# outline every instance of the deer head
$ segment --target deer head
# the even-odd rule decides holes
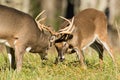
[[[63,29],[60,29],[60,30],[56,32],[49,27],[44,25],[45,24],[41,24],[41,21],[45,20],[45,18],[39,19],[38,19],[40,15],[41,15],[46,11],[42,11],[36,18],[37,19],[35,19],[37,23],[40,30],[44,30],[49,31],[51,35],[50,39],[50,43],[53,44],[54,44],[55,41],[66,41],[72,38],[74,36],[71,34],[74,29],[73,24],[74,20],[74,16],[71,21],[61,16],[59,17],[61,18],[68,22],[70,24]]]

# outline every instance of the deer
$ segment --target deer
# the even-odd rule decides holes
[[[14,69],[18,72],[21,71],[22,67],[23,57],[25,53],[25,52],[38,53],[43,61],[47,59],[47,51],[50,47],[50,38],[52,41],[52,35],[56,35],[56,33],[53,31],[49,32],[51,31],[45,30],[47,29],[43,27],[48,27],[45,25],[40,23],[41,20],[43,20],[43,19],[39,19],[37,18],[45,12],[43,10],[35,19],[31,16],[28,14],[21,11],[17,10],[13,8],[2,5],[0,5],[0,43],[5,45],[8,55],[10,64],[10,68]],[[61,33],[57,33],[57,36],[59,34]],[[48,32],[50,33],[47,33]]]
[[[49,47],[49,38],[50,36],[39,29],[38,25],[34,18],[33,18],[29,15],[25,13],[10,7],[5,6],[1,5],[0,6],[0,29],[1,27],[0,32],[0,43],[5,44],[9,59],[11,68],[14,69],[16,69],[18,72],[21,71],[22,67],[23,57],[24,53],[27,52],[38,53],[40,56],[42,60],[47,59],[45,56],[47,55],[46,51]]]
[[[63,38],[56,39],[54,42],[54,44],[56,48],[58,53],[58,57],[56,58],[55,63],[58,63],[58,61],[62,61],[66,58],[64,58],[64,54],[70,50],[69,53],[73,53],[76,52],[77,56],[78,59],[82,67],[85,69],[87,68],[85,63],[84,52],[85,49],[90,46],[91,47],[97,51],[99,55],[99,59],[100,65],[101,67],[103,63],[103,53],[105,49],[107,50],[109,54],[112,59],[112,60],[115,64],[114,54],[113,56],[113,50],[111,44],[109,43],[107,31],[107,22],[105,14],[102,12],[92,8],[88,8],[80,12],[74,16],[73,17],[72,19],[67,19],[63,17],[60,17],[65,20],[61,26],[59,31],[63,30],[64,31],[72,33],[70,34],[64,35]],[[68,27],[72,22],[72,27],[68,28]]]
[[[2,5],[0,5],[0,43],[5,45],[7,51],[10,64],[10,68],[14,69],[18,72],[20,72],[22,68],[23,57],[25,53],[26,52],[37,53],[39,54],[41,59],[43,60],[47,60],[47,50],[52,46],[55,39],[57,39],[61,38],[61,35],[66,34],[72,34],[68,31],[69,32],[65,32],[64,30],[61,30],[61,32],[56,32],[44,24],[40,22],[43,21],[47,18],[45,18],[39,19],[39,17],[46,11],[44,10],[40,13],[38,15],[35,19],[31,16],[28,14],[21,11],[17,10],[13,8]],[[69,27],[70,26],[66,27],[69,28]]]

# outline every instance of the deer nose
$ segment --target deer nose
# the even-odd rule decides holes
[[[62,56],[59,60],[61,61],[59,62],[62,62],[66,59],[63,57]]]

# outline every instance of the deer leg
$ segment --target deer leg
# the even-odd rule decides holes
[[[104,47],[108,52],[110,56],[111,57],[113,62],[115,63],[115,60],[113,54],[112,48],[107,41],[106,39],[106,41],[102,40],[99,40]]]
[[[59,60],[59,59],[61,52],[62,49],[56,46],[55,46],[58,53],[58,55],[55,60],[55,64],[58,64]]]
[[[77,49],[79,48],[74,48],[75,51],[77,55],[77,57],[83,69],[84,69],[88,68],[86,67],[84,55],[82,50]]]
[[[15,58],[15,54],[13,53],[15,53],[14,49],[7,46],[6,45],[6,49],[7,51],[10,64],[10,70],[11,68],[14,69],[16,68]]]
[[[21,71],[22,67],[23,57],[24,52],[25,54],[25,48],[24,50],[23,46],[15,46],[15,54],[16,62],[16,66],[17,72]]]
[[[111,57],[113,62],[115,62],[114,56],[113,56],[112,52],[113,52],[111,47],[109,46],[105,43],[103,43],[103,44],[110,55],[110,57]]]
[[[100,66],[102,69],[103,61],[103,50],[104,52],[103,46],[96,41],[94,43],[89,46],[91,47],[98,52],[99,56],[99,60]]]

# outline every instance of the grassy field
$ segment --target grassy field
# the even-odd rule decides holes
[[[66,59],[65,62],[60,63],[57,65],[53,64],[55,59],[56,53],[49,53],[48,58],[50,59],[47,61],[42,62],[37,54],[25,54],[24,57],[23,65],[22,70],[20,73],[16,73],[16,71],[9,70],[9,62],[7,56],[7,54],[5,52],[0,54],[0,80],[120,80],[120,55],[117,53],[116,52],[117,67],[116,69],[114,65],[111,60],[111,59],[108,54],[104,54],[104,64],[103,69],[102,71],[99,67],[99,63],[98,56],[96,52],[92,52],[92,53],[91,57],[89,54],[85,54],[85,57],[87,65],[87,70],[83,70],[80,66],[78,62],[74,62],[76,59],[76,55],[74,54],[69,55],[65,55]]]

